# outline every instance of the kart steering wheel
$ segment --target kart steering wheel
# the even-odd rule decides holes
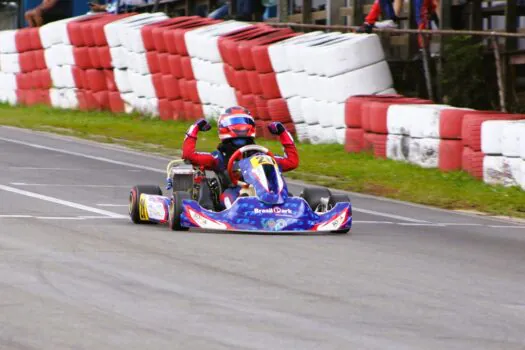
[[[230,178],[233,186],[237,186],[239,182],[239,177],[235,174],[233,170],[233,166],[235,161],[244,159],[244,153],[250,151],[257,151],[269,156],[275,159],[273,153],[266,148],[262,146],[256,145],[248,145],[240,148],[233,153],[228,162],[227,171]]]

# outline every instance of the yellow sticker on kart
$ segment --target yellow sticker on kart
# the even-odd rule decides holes
[[[252,157],[250,161],[253,168],[257,168],[259,166],[267,164],[270,165],[275,165],[275,162],[273,158],[269,156],[265,155],[260,155],[258,156]]]
[[[140,220],[144,221],[148,221],[149,219],[148,210],[147,212],[147,207],[146,203],[147,195],[143,194],[140,195],[139,204],[139,214]]]

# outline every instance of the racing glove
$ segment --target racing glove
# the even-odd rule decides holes
[[[171,190],[173,187],[173,183],[172,178],[167,178],[166,181],[166,190]]]
[[[201,131],[205,132],[210,130],[211,126],[206,119],[200,118],[202,119],[197,120],[188,130],[186,134],[187,137],[197,138],[197,135],[199,131]]]
[[[268,129],[272,135],[281,135],[284,131],[285,133],[286,129],[282,123],[278,122],[273,122],[268,125]]]

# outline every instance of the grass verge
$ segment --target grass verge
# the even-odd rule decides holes
[[[508,188],[487,185],[462,172],[443,173],[436,169],[424,169],[413,165],[387,160],[376,159],[370,154],[347,154],[340,145],[321,145],[299,144],[300,166],[297,170],[287,173],[288,177],[344,190],[371,194],[449,209],[475,210],[496,215],[525,217],[525,192],[516,187]],[[186,122],[167,122],[146,118],[136,115],[115,115],[104,112],[87,112],[51,109],[47,107],[14,107],[0,104],[0,124],[66,134],[106,142],[124,144],[133,148],[161,153],[168,155],[179,155],[184,134],[190,124]],[[199,134],[198,150],[209,151],[217,147],[218,139],[214,128],[211,132]],[[258,140],[259,143],[270,148],[276,153],[281,151],[280,143],[274,141]]]

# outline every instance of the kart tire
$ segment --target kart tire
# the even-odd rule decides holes
[[[176,231],[186,231],[190,229],[187,227],[181,226],[181,215],[183,211],[182,201],[185,199],[192,199],[189,193],[181,191],[177,191],[173,193],[172,200],[170,204],[169,211],[169,226],[171,230]]]
[[[330,191],[326,188],[321,188],[313,187],[309,188],[307,187],[305,188],[304,188],[300,195],[309,205],[312,210],[315,211],[315,210],[318,206],[320,204],[321,198],[332,197],[332,195]]]
[[[134,224],[146,223],[140,219],[139,208],[139,199],[141,194],[162,195],[162,191],[159,186],[149,185],[137,185],[132,188],[130,192],[129,201],[129,214],[132,221]]]
[[[329,202],[329,206],[333,208],[337,203],[349,203],[351,202],[349,196],[345,194],[332,194],[330,197]]]

